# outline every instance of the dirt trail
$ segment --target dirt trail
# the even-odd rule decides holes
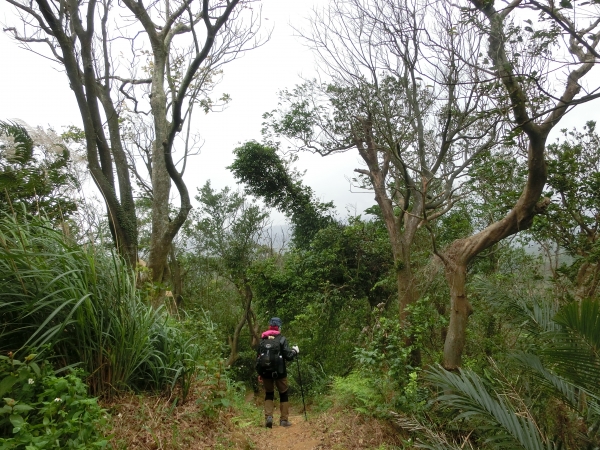
[[[348,409],[334,408],[319,412],[308,410],[308,421],[304,418],[302,406],[291,403],[290,428],[279,427],[278,405],[272,430],[265,428],[262,416],[262,398],[251,396],[247,399],[255,409],[254,418],[250,418],[246,415],[238,416],[235,410],[221,410],[218,417],[210,419],[199,413],[196,401],[191,400],[176,409],[171,402],[161,397],[141,396],[130,393],[103,405],[112,413],[112,442],[115,449],[142,450],[205,450],[214,448],[244,450],[369,450],[380,448],[382,444],[399,445],[401,440],[400,432],[388,422],[366,417]]]
[[[257,450],[311,450],[323,448],[323,439],[316,436],[318,432],[314,424],[305,420],[304,416],[300,415],[290,415],[290,421],[293,425],[287,428],[279,426],[277,421],[275,421],[273,428],[261,430],[254,439]]]
[[[231,436],[238,442],[232,442],[235,448],[262,450],[340,450],[371,449],[380,448],[382,444],[400,445],[401,437],[391,424],[371,418],[366,418],[354,412],[345,410],[331,410],[317,414],[308,413],[308,421],[300,411],[296,410],[289,416],[293,426],[286,428],[279,426],[277,417],[272,429],[260,427],[250,427],[243,430],[235,430]]]

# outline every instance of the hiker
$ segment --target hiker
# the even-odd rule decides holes
[[[286,367],[285,361],[292,361],[299,353],[299,349],[297,345],[290,349],[287,340],[281,333],[282,322],[280,318],[274,317],[269,320],[269,329],[262,333],[260,343],[258,347],[257,362],[256,366],[259,377],[259,381],[263,382],[265,390],[265,402],[264,406],[266,423],[264,424],[268,428],[272,428],[273,423],[274,403],[274,392],[276,387],[279,393],[280,405],[280,426],[287,427],[291,426],[289,419],[288,386]]]

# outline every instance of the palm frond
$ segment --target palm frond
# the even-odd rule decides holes
[[[554,320],[562,329],[552,334],[553,344],[550,348],[544,350],[542,354],[552,362],[557,373],[574,384],[580,386],[596,398],[600,398],[600,299],[587,299],[580,302],[574,302],[564,307],[556,314]]]
[[[462,370],[459,374],[451,373],[440,367],[428,370],[427,378],[441,388],[445,393],[437,398],[437,401],[460,410],[455,419],[478,419],[485,424],[479,428],[491,432],[487,442],[498,447],[520,448],[528,450],[546,450],[554,448],[554,444],[544,437],[533,420],[531,414],[517,414],[509,403],[496,393],[490,394],[482,380],[477,374],[469,370]]]
[[[450,438],[444,433],[433,429],[432,424],[424,425],[419,422],[416,418],[403,416],[390,410],[390,414],[394,421],[400,428],[418,436],[414,443],[414,447],[430,450],[458,450],[473,449],[472,443],[468,441],[469,435],[465,438],[462,444]]]
[[[546,368],[537,354],[520,353],[513,356],[517,361],[534,375],[542,387],[553,396],[558,396],[565,403],[575,410],[580,411],[582,407],[581,403],[580,388],[562,377],[557,375]]]
[[[553,319],[559,308],[557,302],[549,302],[543,298],[539,298],[527,290],[515,287],[515,291],[511,292],[504,289],[499,289],[498,285],[489,278],[485,277],[476,277],[471,284],[471,289],[480,296],[500,310],[507,314],[509,320],[516,325],[524,328],[529,332],[535,334],[557,331],[561,328]]]

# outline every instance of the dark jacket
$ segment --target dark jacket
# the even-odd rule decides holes
[[[273,330],[267,330],[262,334],[261,339],[261,343],[267,339],[271,336],[275,337],[279,337],[280,350],[279,353],[282,356],[280,365],[278,369],[277,378],[283,378],[287,377],[286,361],[292,361],[296,355],[296,352],[289,347],[286,337],[277,332]],[[260,370],[259,373],[263,378],[272,379],[273,377],[271,373],[260,373]],[[257,366],[258,364],[258,359],[260,356],[260,343],[257,352]]]

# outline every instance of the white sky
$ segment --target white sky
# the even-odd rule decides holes
[[[265,27],[274,27],[272,38],[265,46],[247,53],[244,57],[224,67],[224,79],[216,92],[229,93],[233,100],[224,112],[206,115],[196,114],[194,125],[206,141],[200,155],[194,157],[187,168],[185,179],[191,194],[195,195],[196,189],[210,179],[214,187],[234,186],[235,182],[229,171],[224,168],[233,161],[231,150],[240,144],[251,139],[260,140],[262,114],[277,107],[277,90],[291,87],[301,82],[300,75],[308,78],[315,75],[312,53],[294,35],[290,23],[300,29],[314,4],[325,4],[329,0],[262,0]],[[80,125],[80,120],[74,97],[69,88],[66,76],[44,58],[18,48],[5,34],[0,32],[0,120],[18,118],[34,126],[51,126],[58,131],[64,126],[71,124]],[[334,201],[341,218],[361,212],[374,203],[373,193],[351,193],[348,178],[353,177],[353,169],[363,165],[356,151],[324,157],[302,153],[297,166],[306,172],[304,182],[312,187],[322,201]],[[585,120],[600,120],[597,101],[579,107],[562,121],[558,128],[581,126]],[[5,2],[0,2],[0,23],[5,24],[19,24],[12,17],[11,7]]]
[[[262,0],[265,29],[275,27],[271,40],[261,48],[249,52],[243,57],[225,66],[223,82],[218,86],[215,93],[227,92],[233,99],[225,111],[206,115],[196,112],[193,123],[205,142],[200,154],[191,160],[184,176],[191,195],[210,178],[214,187],[235,186],[235,180],[226,168],[233,160],[231,151],[241,143],[254,139],[259,141],[263,113],[276,108],[278,90],[292,87],[302,81],[300,75],[307,77],[315,75],[312,53],[294,35],[290,22],[299,29],[314,5],[328,0]],[[4,32],[0,35],[0,120],[18,118],[33,126],[51,126],[59,132],[66,125],[81,123],[75,100],[65,74],[59,71],[57,65],[35,54],[21,49]],[[351,193],[348,178],[353,177],[353,169],[363,165],[356,151],[325,157],[301,153],[297,168],[307,171],[303,181],[312,188],[322,201],[334,201],[341,219],[348,215],[347,208],[353,216],[375,203],[373,193]],[[13,18],[11,7],[5,2],[0,2],[0,21],[2,25],[19,23]]]

